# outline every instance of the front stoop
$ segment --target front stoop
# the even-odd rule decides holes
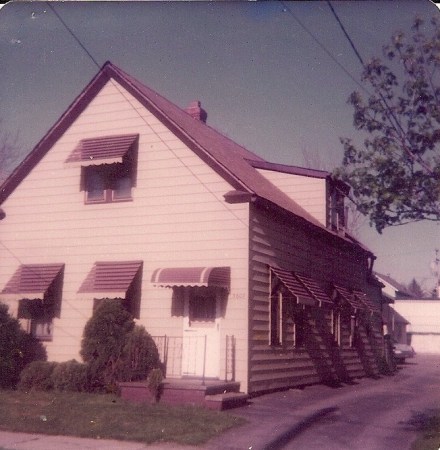
[[[205,395],[205,406],[210,409],[217,410],[223,410],[230,409],[241,406],[246,405],[249,395],[241,392],[227,392],[219,394],[211,395]]]
[[[162,390],[160,398],[161,403],[169,405],[187,405],[200,406],[216,410],[221,410],[228,409],[244,405],[247,401],[248,395],[239,391],[240,383],[236,382],[223,382],[219,380],[177,379],[165,379],[162,385]],[[146,382],[124,382],[119,384],[121,391],[121,397],[126,400],[139,403],[154,403],[153,399]]]

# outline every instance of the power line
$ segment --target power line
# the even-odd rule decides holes
[[[289,13],[300,26],[315,42],[331,59],[350,79],[366,93],[369,95],[371,95],[364,85],[359,82],[333,55],[326,47],[306,26],[293,12],[284,1],[279,2],[283,5],[285,11]]]
[[[71,29],[62,18],[52,5],[51,2],[46,2],[47,6],[51,9],[54,14],[63,25],[70,34],[75,40],[77,43],[89,57],[98,68],[100,68],[100,64],[97,62],[93,56],[82,43]]]
[[[363,60],[361,56],[347,32],[341,21],[335,11],[329,0],[327,0],[327,3],[336,19],[341,28],[343,32],[350,44],[353,50],[360,62],[363,67],[365,65]]]

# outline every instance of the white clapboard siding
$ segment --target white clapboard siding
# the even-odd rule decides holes
[[[324,225],[326,225],[326,180],[322,178],[317,178],[299,175],[283,173],[270,170],[257,169],[259,173],[270,181]]]
[[[95,261],[118,260],[143,260],[141,312],[140,321],[152,335],[180,335],[182,328],[182,318],[170,315],[172,290],[154,287],[150,282],[153,271],[159,267],[200,266],[231,266],[231,291],[222,325],[222,335],[235,335],[237,342],[237,379],[243,380],[242,388],[246,389],[246,379],[248,271],[248,231],[249,213],[247,204],[228,205],[222,196],[233,188],[207,165],[127,92],[111,80],[2,205],[7,215],[0,227],[0,238],[7,251],[3,249],[0,261],[0,286],[1,290],[20,264],[65,262],[61,317],[54,320],[54,341],[47,344],[49,358],[57,361],[79,358],[80,342],[84,326],[92,313],[93,294],[79,294],[78,290]],[[127,133],[139,133],[139,143],[136,181],[132,201],[110,204],[84,205],[84,193],[80,191],[80,168],[65,166],[66,159],[81,139]]]

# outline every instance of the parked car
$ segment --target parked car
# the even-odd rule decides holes
[[[397,362],[404,363],[406,359],[407,358],[411,358],[415,356],[415,352],[411,345],[397,343],[393,345],[393,350],[394,358]]]

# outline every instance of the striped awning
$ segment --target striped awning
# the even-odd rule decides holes
[[[154,285],[162,287],[175,287],[179,286],[188,287],[217,287],[227,289],[229,292],[230,286],[230,267],[176,267],[174,268],[159,268],[154,271],[151,278],[151,281]]]
[[[331,305],[334,303],[329,296],[316,280],[301,274],[295,273],[296,276],[311,293],[321,306],[324,304]]]
[[[281,282],[292,296],[296,299],[297,303],[306,305],[310,305],[314,306],[318,304],[317,299],[313,295],[306,287],[303,283],[294,273],[284,269],[277,268],[271,267],[270,269],[273,273]]]
[[[382,315],[381,308],[362,291],[356,290],[354,290],[353,293],[355,296],[365,307],[368,310],[373,314],[374,314]]]
[[[57,277],[64,270],[64,264],[58,263],[60,264],[24,264],[19,267],[6,285],[1,294],[5,295],[20,296],[25,296],[31,299],[40,299],[42,300]]]
[[[81,165],[82,166],[103,164],[122,163],[124,157],[132,147],[139,137],[139,134],[128,134],[126,135],[117,135],[85,139],[81,140],[69,156],[66,161],[67,164]]]
[[[93,293],[95,298],[103,297],[110,295],[116,297],[124,298],[135,278],[141,270],[143,261],[106,261],[104,262],[96,262],[93,266],[80,288],[78,293]]]
[[[334,288],[336,296],[339,296],[342,301],[348,304],[353,308],[356,310],[364,310],[365,306],[348,288],[334,284]]]

